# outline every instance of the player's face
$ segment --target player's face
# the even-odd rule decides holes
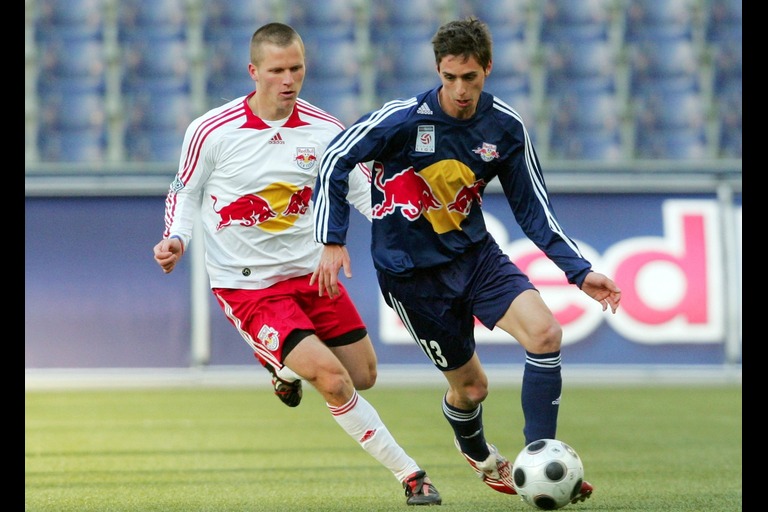
[[[295,42],[285,48],[270,44],[264,44],[262,48],[262,58],[257,65],[249,64],[249,71],[256,84],[256,96],[258,107],[257,115],[265,119],[277,120],[288,116],[291,112],[302,87],[305,74],[305,60],[303,50],[299,42]]]
[[[449,55],[442,58],[438,67],[438,71],[442,84],[439,96],[441,107],[446,114],[461,119],[469,118],[475,113],[480,95],[483,89],[486,76],[490,71],[490,67],[485,71],[472,55],[466,59],[462,56]]]

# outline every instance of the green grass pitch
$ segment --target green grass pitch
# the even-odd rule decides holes
[[[25,510],[29,512],[190,512],[217,511],[322,512],[379,512],[408,510],[401,486],[391,475],[342,431],[332,418],[319,394],[307,386],[301,406],[287,409],[267,388],[187,388],[49,391],[25,391]],[[742,511],[742,385],[684,386],[598,385],[570,387],[566,384],[561,404],[558,437],[575,447],[583,459],[586,479],[596,487],[592,499],[563,508],[570,511],[651,512]],[[380,386],[361,393],[374,405],[397,439],[428,473],[444,499],[439,510],[461,512],[502,512],[535,510],[515,497],[497,493],[480,482],[455,448],[440,406],[444,387],[432,385],[414,388]],[[519,386],[493,386],[484,406],[486,436],[512,461],[523,445]]]

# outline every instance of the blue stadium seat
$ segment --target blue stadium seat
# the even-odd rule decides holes
[[[125,107],[128,115],[125,132],[125,144],[128,161],[154,161],[177,162],[179,157],[185,131],[192,119],[191,96],[186,93],[164,92],[152,91],[154,92],[130,96],[125,99]]]
[[[353,38],[345,36],[330,35],[320,32],[309,32],[303,38],[305,45],[305,52],[307,72],[307,80],[310,81],[316,78],[335,78],[341,81],[359,81],[360,67],[361,57],[359,53],[359,46]]]
[[[742,87],[743,60],[742,51],[742,44],[741,40],[733,40],[719,42],[713,50],[713,89],[716,96],[727,94],[733,90],[741,91]]]
[[[287,21],[293,27],[303,36],[313,32],[329,37],[340,38],[354,38],[356,30],[356,23],[360,9],[360,2],[356,0],[324,0],[321,5],[315,0],[295,0],[289,3]]]
[[[614,93],[603,91],[580,91],[572,90],[555,97],[550,104],[550,129],[549,152],[551,157],[604,160],[616,160],[622,155],[621,124],[623,108]]]
[[[275,20],[271,7],[262,0],[207,0],[202,3],[202,8],[204,39],[209,42],[214,41],[221,37],[231,36],[233,32],[243,34],[246,51],[252,34],[261,26]]]
[[[540,40],[544,42],[551,41],[561,41],[565,39],[607,39],[613,21],[610,0],[547,0],[544,4],[542,12],[542,19],[540,27]]]
[[[118,0],[119,36],[121,40],[141,37],[143,33],[161,34],[167,37],[175,36],[180,38],[184,36],[188,19],[185,0]]]
[[[530,49],[524,38],[516,37],[498,37],[494,36],[493,43],[493,66],[491,74],[493,76],[503,78],[509,78],[513,77],[529,79],[532,66],[533,53]]]
[[[191,95],[187,93],[154,91],[125,97],[125,109],[127,113],[127,130],[174,129],[182,133],[193,119]]]
[[[207,49],[207,54],[204,62],[206,78],[206,92],[209,107],[218,106],[230,100],[247,94],[254,90],[255,85],[248,73],[250,39],[253,31],[249,25],[248,27],[223,33],[208,42]]]
[[[670,129],[651,132],[639,132],[635,142],[635,158],[648,159],[693,160],[702,160],[708,157],[706,133],[703,129]]]
[[[706,21],[706,40],[711,43],[726,41],[742,40],[742,26],[743,22],[742,5],[742,0],[708,0],[709,9],[707,10],[708,14]]]
[[[99,92],[70,90],[61,90],[53,92],[41,93],[39,97],[40,103],[40,116],[39,125],[42,130],[80,130],[89,129],[98,131],[106,128],[107,118],[105,100],[104,95]]]
[[[691,37],[695,27],[695,3],[690,0],[629,0],[626,12],[625,41],[629,42],[646,40],[650,38],[672,38]]]
[[[493,39],[502,38],[524,38],[531,13],[538,1],[522,0],[458,0],[459,17],[466,17],[472,15],[477,17],[488,25],[492,32]]]
[[[661,87],[688,90],[699,88],[702,80],[700,63],[701,55],[697,47],[692,40],[686,37],[666,38],[649,39],[637,42],[631,44],[629,53],[630,95],[641,93],[644,89]]]
[[[35,20],[35,30],[37,40],[45,40],[51,37],[87,38],[98,39],[102,38],[104,27],[104,12],[105,2],[101,0],[37,0],[36,7],[37,16]]]
[[[151,32],[143,32],[137,37],[124,41],[123,46],[124,55],[122,84],[123,92],[128,93],[144,90],[164,90],[181,92],[189,90],[190,84],[190,59],[186,40],[175,36],[168,36]]]
[[[183,133],[179,134],[176,130],[154,130],[146,131],[130,132],[126,134],[125,144],[126,148],[127,160],[135,162],[165,162],[178,164],[180,155],[183,138]]]
[[[440,83],[436,69],[434,53],[429,39],[415,38],[402,38],[398,32],[394,32],[385,40],[381,39],[376,47],[376,74],[375,85],[377,97],[382,101],[398,98],[408,97],[433,87]]]
[[[706,157],[708,150],[706,123],[709,108],[701,93],[696,90],[682,90],[659,88],[654,90],[647,89],[641,94],[634,97],[635,149],[636,157],[647,158],[694,159]]]
[[[717,105],[717,115],[719,136],[718,145],[718,156],[728,158],[742,158],[742,91],[734,89],[728,91],[717,97],[716,101]]]
[[[39,50],[40,60],[37,87],[40,93],[49,92],[64,89],[78,91],[103,92],[106,85],[106,75],[107,63],[105,47],[100,39],[59,37],[45,40],[39,43]]]
[[[102,162],[105,158],[107,145],[106,133],[100,129],[85,128],[84,129],[41,131],[38,137],[38,145],[41,160],[45,162]]]
[[[585,92],[592,91],[614,92],[617,86],[618,58],[615,46],[607,39],[599,38],[591,39],[562,39],[555,42],[544,43],[545,55],[545,86],[547,94],[556,95],[575,89]]]
[[[396,35],[404,39],[418,39],[428,42],[445,19],[445,15],[447,3],[443,0],[389,0],[385,2],[371,2],[371,41],[375,46],[381,41],[394,39]]]

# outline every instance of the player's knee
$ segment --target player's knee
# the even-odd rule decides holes
[[[353,383],[356,389],[361,390],[366,390],[372,388],[375,384],[377,380],[378,373],[376,367],[372,368],[369,368],[367,372],[362,372],[359,374],[353,375]]]
[[[551,322],[542,329],[533,335],[532,335],[526,350],[535,353],[547,353],[559,351],[561,347],[562,337],[562,328],[560,324],[556,322]]]

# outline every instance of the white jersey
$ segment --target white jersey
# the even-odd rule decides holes
[[[179,237],[187,250],[191,241],[196,217],[200,213],[205,241],[206,265],[212,287],[244,289],[262,289],[280,281],[312,273],[318,264],[322,246],[314,241],[311,201],[320,159],[328,144],[344,127],[340,121],[326,112],[300,99],[289,118],[279,121],[265,121],[254,115],[244,96],[211,110],[192,122],[185,132],[178,172],[166,197],[164,238]],[[370,220],[370,171],[367,166],[359,166],[349,180],[349,202]]]

